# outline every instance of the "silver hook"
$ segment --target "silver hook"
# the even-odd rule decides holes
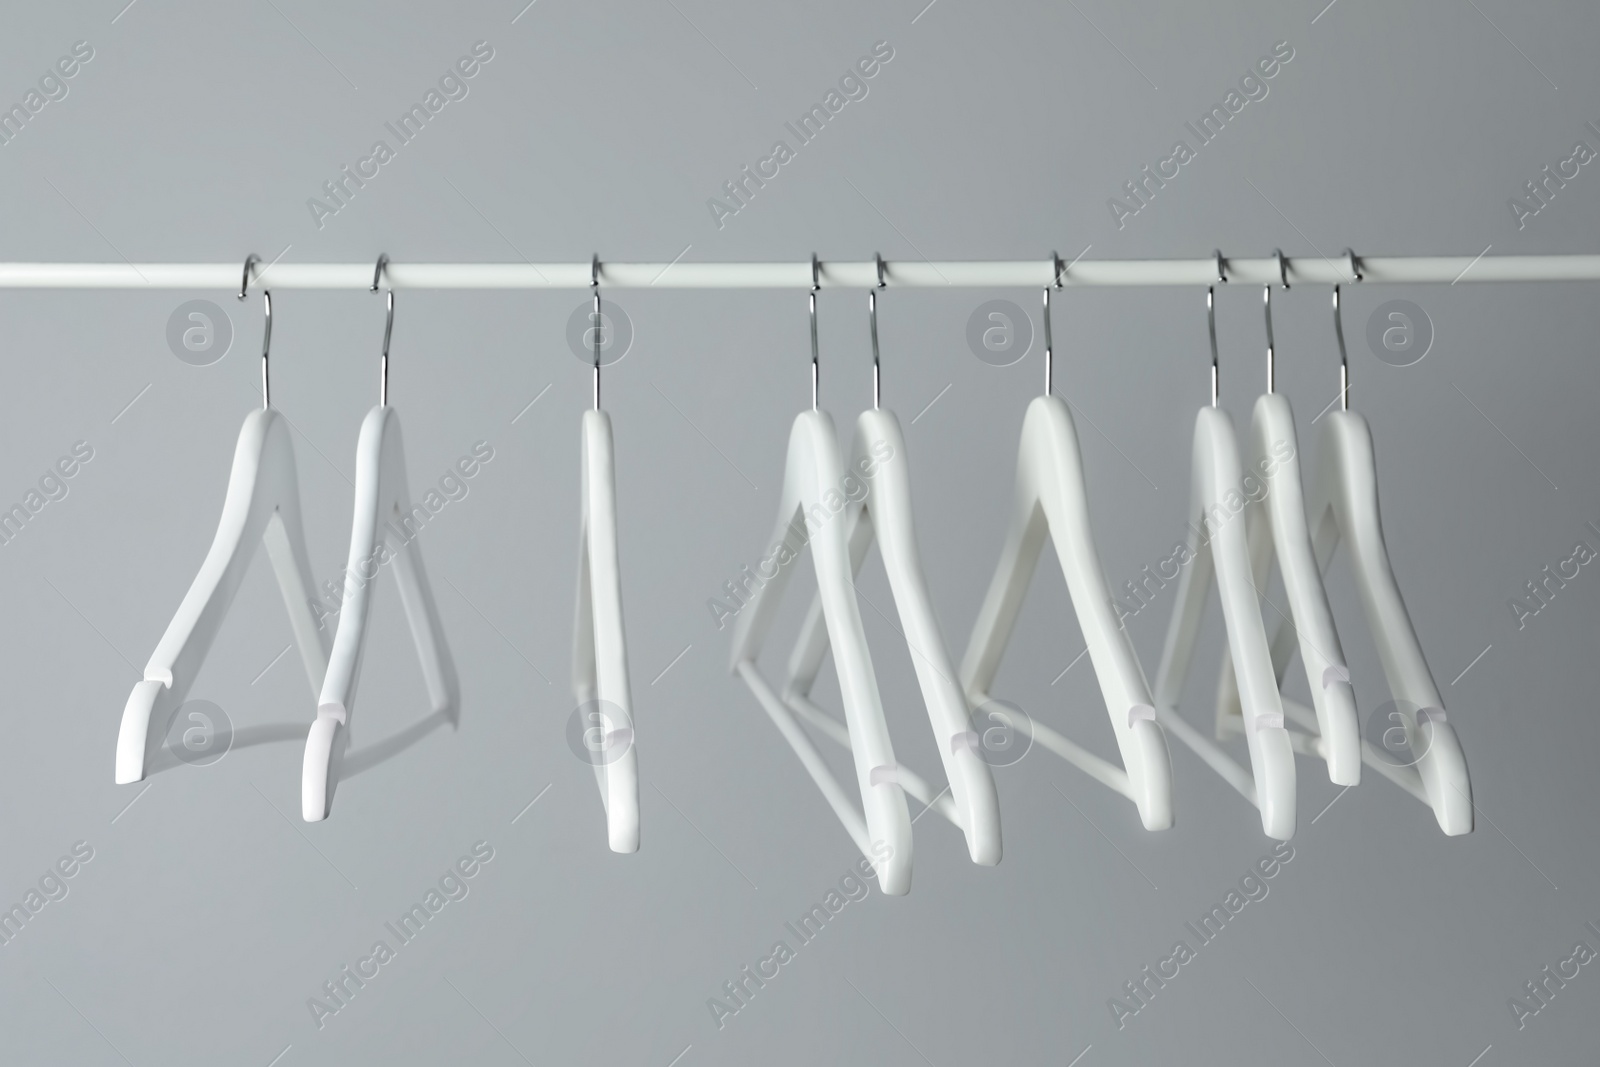
[[[387,407],[387,390],[389,351],[394,319],[394,298],[392,286],[387,289],[386,302],[386,322],[383,339],[380,369],[380,406]],[[376,264],[373,282],[369,291],[374,293],[378,292],[380,283],[384,277],[389,258],[386,254],[380,254]]]
[[[246,297],[248,288],[251,278],[251,267],[260,262],[260,257],[252,252],[247,258],[244,264],[240,291],[236,299],[243,301]]]
[[[1051,395],[1053,391],[1053,345],[1051,327],[1050,296],[1050,286],[1046,286],[1043,293],[1043,311],[1045,348],[1044,355],[1045,383],[1044,395]],[[1063,276],[1066,268],[1058,254],[1053,250],[1051,254],[1054,289],[1063,288]]]
[[[261,290],[261,297],[267,303],[267,324],[261,339],[261,408],[271,408],[272,400],[267,379],[267,352],[272,346],[272,290]],[[254,252],[245,257],[245,272],[238,282],[238,299],[245,299],[246,294],[250,293],[250,269],[261,261],[261,256]]]
[[[1271,285],[1267,284],[1264,288],[1264,306],[1267,340],[1267,390],[1269,394],[1275,392],[1275,348],[1271,310]],[[1282,287],[1287,291],[1290,287],[1287,275],[1287,261],[1281,249],[1274,249],[1274,255]]]
[[[1342,321],[1340,298],[1340,286],[1335,283],[1332,296],[1332,304],[1335,330],[1340,356],[1340,394],[1341,410],[1348,410],[1348,363]]]
[[[600,263],[597,252],[592,258],[591,271],[591,287],[593,295],[592,328],[594,340],[593,387],[593,406],[595,410],[600,410],[600,383],[602,319],[599,276],[600,272]]]
[[[1213,408],[1218,407],[1219,387],[1219,371],[1218,350],[1214,306],[1214,287],[1208,286],[1206,297],[1206,302],[1211,353],[1211,404]]]
[[[1274,392],[1275,380],[1275,346],[1272,322],[1271,303],[1271,285],[1263,286],[1265,322],[1266,326],[1267,348],[1267,390],[1269,394]]]
[[[1226,261],[1219,248],[1213,252],[1215,264],[1216,276],[1217,283],[1226,283],[1229,281],[1225,269]]]
[[[271,332],[271,305],[270,290],[263,290],[265,314],[262,354],[262,381],[263,409],[270,409],[269,357]],[[260,257],[253,253],[248,255],[244,264],[241,283],[241,289],[236,298],[242,301],[246,298],[251,277],[251,268],[260,261]]]
[[[809,310],[812,359],[811,364],[811,378],[813,405],[814,412],[818,408],[819,366],[818,345],[817,294],[820,290],[820,266],[817,256],[813,253],[811,259],[812,283],[809,295]]]
[[[1347,268],[1353,282],[1359,282],[1363,280],[1363,275],[1359,267],[1359,259],[1352,249],[1348,248],[1343,252],[1347,259]]]
[[[270,343],[272,328],[272,310],[270,290],[263,290],[264,306],[264,331],[261,361],[262,377],[263,409],[270,409],[269,368],[269,361]]]
[[[873,406],[876,411],[880,406],[880,362],[876,302],[876,291],[886,286],[884,274],[885,266],[881,254],[875,252],[875,260],[877,284],[875,288],[869,291],[869,311],[873,364]]]

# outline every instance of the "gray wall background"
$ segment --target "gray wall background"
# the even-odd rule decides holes
[[[580,292],[400,292],[391,384],[417,493],[481,439],[496,455],[422,541],[464,687],[460,729],[415,730],[427,703],[393,586],[381,580],[353,736],[378,762],[343,783],[329,822],[298,821],[299,739],[313,711],[277,591],[258,557],[193,692],[269,741],[119,788],[110,774],[120,708],[211,542],[239,422],[256,401],[260,308],[222,293],[1,291],[0,498],[16,500],[78,439],[95,457],[0,555],[11,732],[0,761],[0,899],[16,903],[80,840],[94,855],[0,953],[0,1037],[7,1063],[974,1063],[1579,1063],[1592,1043],[1600,978],[1587,966],[1520,1032],[1506,1002],[1600,923],[1593,835],[1600,587],[1588,568],[1522,629],[1507,603],[1597,523],[1593,286],[1354,287],[1346,298],[1355,404],[1372,422],[1393,564],[1472,768],[1478,830],[1446,840],[1426,809],[1373,773],[1339,801],[1320,764],[1302,760],[1294,861],[1120,1031],[1106,1005],[1269,850],[1254,810],[1174,742],[1178,826],[1147,834],[1129,804],[1042,751],[999,773],[1007,856],[979,869],[939,818],[919,820],[913,893],[851,904],[720,1031],[705,1005],[855,862],[850,842],[727,662],[704,603],[768,536],[789,420],[808,401],[803,293],[619,291],[637,341],[605,378],[616,438],[627,622],[644,788],[642,851],[610,855],[590,772],[565,745],[577,522],[578,424],[589,376],[562,340]],[[586,6],[551,0],[424,6],[111,2],[10,11],[0,43],[0,100],[18,99],[77,40],[95,56],[0,155],[4,260],[289,261],[661,260],[981,258],[1263,255],[1596,252],[1597,177],[1588,166],[1520,231],[1506,201],[1600,121],[1593,6],[1450,2],[984,5],[955,0],[761,7],[688,0]],[[968,315],[992,297],[1037,309],[1038,292],[890,291],[881,300],[885,399],[906,425],[923,547],[946,637],[959,655],[999,550],[1022,411],[1040,386],[1039,348],[1008,369],[980,363],[964,341]],[[1185,522],[1191,418],[1207,393],[1203,302],[1194,290],[1077,290],[1057,302],[1058,388],[1078,409],[1100,551],[1114,583],[1165,553]],[[347,552],[356,431],[374,396],[382,304],[364,293],[276,293],[274,402],[293,425],[313,568],[332,577]],[[1083,647],[1058,568],[1046,558],[996,691],[1107,756],[1115,751],[1088,665],[1055,678]],[[881,39],[894,60],[747,208],[718,230],[704,204]],[[1296,54],[1256,101],[1120,231],[1104,204],[1280,40]],[[481,39],[495,58],[348,206],[317,229],[304,203]],[[319,1030],[306,1005],[479,840],[495,855],[417,939]],[[1305,285],[1278,298],[1279,376],[1305,430],[1337,385],[1327,287]],[[822,294],[823,403],[845,427],[871,398],[865,299],[854,291]],[[932,772],[938,763],[903,641],[870,609],[865,617],[900,758]],[[1238,285],[1218,296],[1224,401],[1242,427],[1262,383],[1259,290]],[[1394,296],[1420,303],[1436,330],[1427,358],[1404,369],[1380,363],[1362,340],[1372,310]],[[175,359],[164,334],[174,308],[200,296],[226,307],[233,350],[207,368]],[[1387,695],[1344,563],[1329,582],[1363,712]],[[1222,624],[1214,605],[1183,711],[1207,722]],[[1131,624],[1152,674],[1170,602]],[[886,607],[882,565],[871,561],[860,589]],[[799,612],[796,597],[767,662],[776,671]]]

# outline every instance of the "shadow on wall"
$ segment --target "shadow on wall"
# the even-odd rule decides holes
[[[167,741],[148,763],[145,770],[146,778],[183,765],[210,766],[233,750],[275,743],[305,744],[311,722],[266,724],[234,730],[223,710],[208,701],[187,701],[174,710],[163,731]],[[437,728],[448,724],[454,730],[459,724],[458,714],[448,708],[427,715],[410,725],[381,740],[361,748],[348,751],[341,766],[340,781],[346,780],[395,758],[421,741]],[[204,726],[185,729],[174,736],[174,728],[196,719],[197,715],[204,715]],[[191,711],[203,705],[204,712]]]

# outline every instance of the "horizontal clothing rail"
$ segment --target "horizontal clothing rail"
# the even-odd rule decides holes
[[[1600,281],[1600,254],[1358,257],[1361,284],[1439,284],[1503,282]],[[231,263],[0,263],[0,288],[239,290],[243,260]],[[742,262],[602,263],[598,279],[606,289],[810,289],[813,279],[811,262]],[[385,285],[397,289],[588,289],[593,281],[591,263],[390,263],[384,267]],[[889,287],[956,288],[1044,287],[1054,280],[1049,259],[1020,261],[885,261],[883,279]],[[1215,257],[1191,259],[1139,260],[1078,260],[1066,265],[1060,280],[1064,286],[1201,286],[1219,281]],[[254,268],[251,288],[296,289],[371,289],[374,267],[369,263],[275,263]],[[1320,256],[1284,257],[1289,284],[1353,283],[1348,256]],[[822,262],[816,279],[822,288],[872,289],[880,283],[875,262]],[[1223,260],[1227,282],[1273,284],[1281,280],[1275,256]]]

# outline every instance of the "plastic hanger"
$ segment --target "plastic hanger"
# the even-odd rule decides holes
[[[1463,751],[1446,713],[1396,582],[1383,539],[1379,508],[1375,456],[1369,427],[1362,415],[1348,409],[1348,368],[1340,310],[1340,286],[1333,293],[1334,324],[1341,357],[1341,409],[1325,414],[1308,498],[1312,543],[1319,569],[1325,571],[1341,538],[1349,547],[1354,576],[1395,706],[1387,720],[1400,730],[1413,762],[1403,764],[1381,757],[1368,740],[1361,745],[1364,762],[1431,807],[1442,830],[1452,836],[1470,833],[1475,823],[1470,781]],[[1293,636],[1281,627],[1273,640],[1274,663],[1280,674],[1293,648]],[[1316,717],[1300,705],[1285,701],[1285,710],[1308,726]],[[1348,253],[1352,278],[1360,280],[1355,253]]]
[[[573,688],[586,724],[585,739],[598,730],[600,744],[589,749],[607,821],[609,847],[617,853],[632,853],[640,846],[639,782],[620,588],[612,430],[609,416],[600,408],[601,322],[598,255],[592,261],[594,361],[593,370],[594,404],[582,417],[582,469],[580,546],[573,665]]]
[[[1050,328],[1050,287],[1044,288],[1045,394],[1032,400],[1024,418],[1019,449],[1014,504],[1006,540],[959,671],[970,705],[983,711],[1047,535],[1052,539],[1101,689],[1122,761],[1121,767],[1091,753],[1034,718],[1030,728],[1036,741],[1135,803],[1146,830],[1168,829],[1173,821],[1170,757],[1163,732],[1156,722],[1151,694],[1127,633],[1119,627],[1093,539],[1077,435],[1067,404],[1052,394],[1052,348]],[[1062,262],[1052,255],[1056,288],[1061,287]]]
[[[877,330],[876,289],[868,292],[873,356],[873,407],[858,416],[848,470],[864,487],[862,498],[850,504],[845,528],[852,573],[858,573],[874,540],[880,544],[882,558],[949,785],[936,791],[902,764],[897,775],[904,790],[963,830],[972,861],[986,865],[998,864],[1002,851],[998,798],[990,766],[978,753],[979,738],[972,725],[957,674],[934,613],[916,539],[906,445],[896,415],[880,406],[880,365]],[[843,723],[810,700],[810,692],[829,646],[820,595],[814,596],[789,662],[789,675],[783,701],[834,740],[849,749],[849,734]],[[878,289],[884,286],[882,257],[878,255]]]
[[[258,542],[264,543],[287,609],[295,639],[313,693],[321,683],[327,663],[326,639],[311,608],[313,585],[302,525],[296,467],[289,427],[270,406],[269,372],[271,292],[263,291],[265,322],[261,362],[263,407],[247,415],[239,435],[217,532],[203,563],[125,705],[119,731],[115,763],[115,782],[125,784],[142,780],[163,744],[171,719],[183,704],[242,582]],[[256,255],[246,259],[239,300],[245,299]]]
[[[1333,783],[1350,787],[1360,783],[1361,739],[1354,693],[1306,522],[1295,425],[1287,398],[1272,391],[1275,352],[1268,286],[1266,296],[1269,391],[1258,398],[1253,412],[1250,470],[1257,472],[1267,490],[1264,499],[1248,501],[1246,527],[1253,565],[1253,579],[1258,590],[1264,587],[1275,553],[1279,562],[1289,607],[1288,620],[1279,613],[1274,634],[1296,637],[1315,711],[1310,734],[1290,730],[1291,741],[1297,751],[1323,757]],[[1218,732],[1242,733],[1244,726],[1232,659],[1222,656],[1217,713]],[[1274,670],[1280,689],[1287,662],[1278,662],[1278,650],[1274,642]],[[1284,711],[1292,721],[1297,717],[1285,700]]]
[[[909,892],[912,866],[912,840],[909,814],[856,601],[845,519],[844,473],[832,420],[817,408],[818,365],[815,297],[820,287],[817,259],[813,256],[813,283],[810,295],[813,409],[799,413],[792,425],[777,520],[768,553],[756,570],[761,581],[736,619],[729,668],[743,679],[801,761],[863,855],[874,864],[881,891],[892,896]],[[808,545],[816,572],[822,613],[834,655],[862,808],[856,808],[784,701],[774,692],[757,663],[798,556]]]
[[[391,562],[434,712],[454,719],[460,702],[457,678],[415,536],[404,527],[412,511],[398,414],[387,403],[388,348],[393,326],[393,288],[386,293],[386,321],[380,376],[380,403],[365,416],[358,437],[354,516],[341,607],[326,675],[322,681],[316,716],[307,737],[302,770],[302,817],[309,822],[327,818],[340,775],[362,662],[372,591],[384,566]],[[377,292],[388,257],[379,257],[371,291]]]
[[[1294,758],[1262,617],[1243,514],[1251,483],[1243,476],[1232,421],[1218,405],[1218,378],[1213,287],[1208,287],[1206,298],[1212,354],[1212,403],[1197,413],[1193,443],[1192,486],[1186,560],[1178,579],[1174,608],[1155,685],[1156,712],[1163,724],[1259,810],[1264,833],[1281,841],[1291,838],[1297,821]],[[1177,712],[1213,575],[1222,605],[1230,656],[1240,683],[1243,725],[1251,766],[1249,773],[1218,746],[1187,723]],[[1269,391],[1273,385],[1269,358]],[[1266,291],[1270,317],[1270,285]]]

